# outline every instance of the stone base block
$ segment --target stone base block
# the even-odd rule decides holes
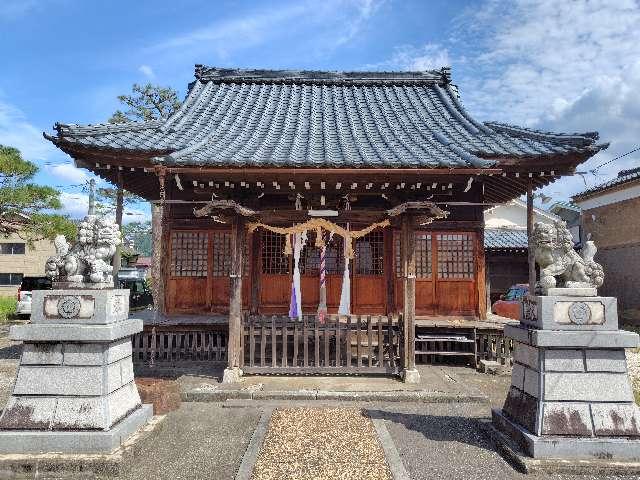
[[[226,368],[223,373],[223,378],[222,383],[226,384],[235,383],[239,382],[243,374],[242,370],[239,368]]]
[[[61,289],[47,290],[33,290],[31,324],[49,324],[53,323],[91,325],[116,323],[127,319],[129,312],[129,291],[125,289],[112,289],[99,290],[91,288],[68,290]]]
[[[546,296],[528,296],[522,300],[520,318],[521,324],[534,328],[544,330],[614,331],[618,329],[617,301],[615,297],[552,295]]]
[[[419,383],[420,381],[420,375],[417,369],[413,368],[415,369],[405,369],[402,373],[402,378],[404,383],[415,384]]]
[[[483,373],[495,375],[507,375],[511,373],[511,368],[507,365],[502,364],[496,361],[483,359],[479,363],[478,369]]]
[[[139,408],[141,403],[136,384],[132,381],[107,395],[99,396],[57,396],[15,395],[10,397],[0,420],[0,428],[18,430],[22,429],[37,430],[86,430],[97,429],[106,430],[119,421],[129,413]]]
[[[605,459],[612,462],[619,461],[640,461],[640,439],[634,439],[619,437],[591,437],[547,436],[535,436],[503,415],[502,411],[495,409],[492,412],[492,423],[495,428],[507,437],[524,452],[531,457],[535,458],[587,460],[600,459]]]
[[[523,473],[532,474],[553,474],[582,475],[589,475],[589,478],[600,478],[600,476],[619,475],[635,475],[640,474],[640,461],[626,460],[619,460],[613,461],[598,458],[586,459],[533,458],[525,453],[507,436],[496,428],[491,421],[481,423],[486,434],[493,440],[499,453],[517,470]]]
[[[126,442],[129,437],[151,420],[153,414],[151,405],[142,405],[107,431],[46,431],[18,430],[0,431],[0,454],[43,454],[50,453],[73,454],[107,454],[113,452]]]

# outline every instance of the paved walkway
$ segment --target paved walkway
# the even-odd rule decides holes
[[[385,460],[385,456],[372,421],[358,408],[286,408],[273,411],[264,441],[253,470],[252,480],[327,480],[331,479],[356,480],[391,480],[391,474]]]

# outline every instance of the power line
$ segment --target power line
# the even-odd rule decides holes
[[[630,154],[640,150],[640,145],[632,150],[619,156],[605,162],[599,165],[590,171],[590,173],[594,173],[603,166],[604,166],[614,161],[624,157]]]

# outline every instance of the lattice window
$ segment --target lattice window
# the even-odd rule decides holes
[[[262,274],[290,274],[290,257],[284,254],[284,249],[286,240],[285,235],[263,230],[261,240],[261,250]]]
[[[465,233],[457,233],[453,234],[437,234],[438,270],[438,278],[445,279],[469,279],[474,278],[474,238],[473,234]]]
[[[335,234],[330,242],[328,242],[325,257],[326,269],[326,273],[330,275],[342,275],[344,271],[344,238]]]
[[[335,234],[332,239],[327,242],[327,246],[325,254],[325,259],[326,273],[329,275],[335,275],[342,274],[344,270],[344,247],[343,238]],[[320,249],[315,246],[315,233],[309,231],[309,237],[306,244],[301,253],[300,264],[300,272],[304,275],[319,275],[320,253]]]
[[[212,267],[212,276],[217,277],[229,276],[231,272],[232,253],[231,242],[231,232],[213,232],[212,235],[213,250]]]
[[[432,235],[430,234],[416,233],[415,253],[416,261],[416,278],[430,278],[432,274]],[[394,239],[395,268],[396,278],[402,278],[402,270],[400,236],[398,234]]]
[[[416,259],[416,276],[419,278],[429,278],[432,274],[432,241],[431,234],[417,234],[416,237],[415,251]]]
[[[173,231],[171,234],[171,275],[177,277],[206,277],[208,265],[208,237],[207,232]]]
[[[355,274],[364,275],[383,275],[384,271],[384,237],[382,231],[374,231],[363,237],[355,240]]]

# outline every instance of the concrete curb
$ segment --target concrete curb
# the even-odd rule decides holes
[[[334,401],[375,402],[439,403],[479,403],[488,404],[490,400],[486,396],[477,394],[449,393],[422,390],[408,391],[333,391],[311,390],[275,391],[261,391],[218,389],[192,389],[181,393],[182,402],[223,402],[229,400],[253,400],[257,401],[274,400]]]
[[[256,461],[264,440],[270,419],[274,409],[272,408],[265,408],[260,418],[245,452],[235,477],[235,480],[248,480],[251,478]]]
[[[480,422],[483,433],[495,443],[497,451],[518,471],[529,474],[534,473],[556,474],[558,473],[578,475],[625,475],[640,474],[640,462],[634,461],[615,461],[604,459],[547,459],[533,458],[521,452],[513,442],[500,432],[488,420]]]
[[[384,419],[377,418],[372,420],[384,452],[387,463],[391,471],[394,480],[410,480],[410,476],[406,470],[393,440],[386,427]]]
[[[140,455],[142,451],[164,427],[165,415],[153,416],[150,421],[133,435],[115,451],[109,454],[57,454],[53,453],[41,454],[6,454],[0,455],[0,478],[38,478],[42,475],[48,478],[48,475],[69,475],[80,474],[84,475],[93,474],[101,478],[105,476],[113,477],[121,475],[129,470],[133,461]]]

